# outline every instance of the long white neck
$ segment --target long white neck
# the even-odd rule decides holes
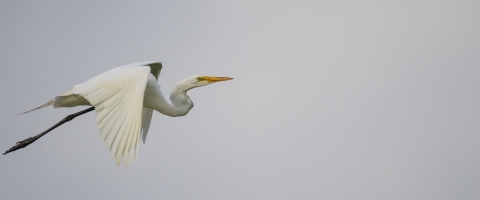
[[[193,107],[194,105],[192,101],[188,95],[185,93],[191,88],[186,88],[179,83],[178,83],[172,90],[170,94],[170,100],[172,104],[173,108],[175,108],[177,112],[178,116],[183,116],[187,114]]]
[[[190,88],[185,87],[181,82],[177,83],[171,92],[170,96],[171,104],[165,99],[160,90],[160,86],[157,84],[156,80],[149,80],[145,91],[144,102],[144,107],[149,108],[156,110],[161,113],[172,117],[183,116],[187,114],[193,107],[194,104],[186,93]]]

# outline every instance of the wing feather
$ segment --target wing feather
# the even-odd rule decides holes
[[[115,139],[119,133],[122,127],[126,120],[126,112],[123,112],[123,113],[119,119],[117,120],[116,121],[114,127],[110,130],[108,130],[108,133],[107,137],[105,141],[106,148],[112,151],[113,151],[113,144]],[[101,131],[103,131],[102,129]],[[107,131],[106,129],[105,131]]]
[[[152,117],[153,111],[153,109],[145,108],[143,109],[142,118],[142,128],[141,126],[142,132],[142,137],[143,143],[145,143],[147,135],[150,125]]]
[[[124,167],[128,166],[127,165],[128,152],[130,151],[130,145],[132,138],[136,135],[135,131],[136,127],[135,124],[133,124],[135,125],[130,128],[134,131],[134,134],[129,134],[125,143],[122,155],[123,156],[122,160],[123,160]]]
[[[142,119],[144,94],[151,68],[150,66],[138,66],[121,67],[110,70],[91,79],[84,83],[79,87],[74,89],[73,94],[79,95],[86,99],[91,105],[95,107],[97,113],[96,116],[97,127],[100,132],[101,138],[105,140],[105,147],[110,150],[111,155],[116,161],[118,166],[123,158],[125,167],[127,164],[128,156],[134,152],[138,153],[138,144],[140,136],[144,123]],[[133,156],[131,156],[130,162],[132,162]]]
[[[118,140],[118,144],[113,147],[116,147],[115,154],[117,165],[119,165],[122,157],[123,157],[123,153],[127,139],[127,138],[133,134],[134,134],[133,132],[132,125],[133,127],[133,122],[130,121],[125,127],[125,131],[122,131],[122,135],[119,137],[117,136],[116,140],[116,144]],[[112,152],[114,152],[113,150]]]
[[[117,150],[118,150],[121,140],[126,132],[131,130],[128,129],[131,125],[128,120],[128,117],[126,117],[124,122],[121,126],[121,127],[116,135],[114,139],[110,151],[111,149],[111,156],[115,158],[117,154]]]
[[[130,148],[129,152],[130,158],[130,165],[134,164],[133,163],[133,161],[134,157],[133,157],[137,144],[138,146],[137,140],[138,142],[138,138],[140,138],[140,132],[136,132],[136,134],[134,138],[132,138],[132,140],[130,144]],[[141,125],[137,124],[137,128],[140,128],[140,126]]]
[[[133,142],[135,137],[136,138],[139,132],[138,129],[139,128],[138,123],[135,123],[133,127],[131,128],[134,130],[134,134],[130,134],[125,144],[125,148],[123,154],[124,167],[128,166],[127,165],[127,160],[129,155],[130,155],[132,140]],[[131,161],[130,164],[131,166]]]
[[[98,112],[96,118],[99,130],[103,129],[107,124],[112,124],[110,123],[115,122],[118,117],[117,113],[121,112],[121,105],[122,105],[118,99],[116,99],[117,101],[117,103],[107,107],[111,109],[109,109],[103,112]],[[110,115],[115,117],[107,117],[105,116],[110,116]]]

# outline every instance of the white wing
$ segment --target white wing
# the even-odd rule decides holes
[[[147,134],[148,134],[149,127],[150,125],[153,112],[153,109],[147,108],[143,108],[142,117],[142,138],[144,145],[145,143]]]
[[[142,118],[142,137],[143,143],[145,143],[152,117],[153,111],[154,110],[149,108],[145,108],[143,109]],[[152,61],[148,61],[148,62],[137,63],[140,65],[144,65],[145,66],[147,65],[151,67],[151,73],[157,80],[157,82],[162,68],[162,64],[159,62]]]
[[[102,137],[105,141],[106,148],[110,150],[111,156],[115,158],[118,166],[123,158],[125,168],[127,165],[127,160],[130,160],[130,166],[138,153],[138,147],[141,130],[147,131],[143,125],[149,124],[151,116],[144,120],[149,123],[142,122],[143,103],[144,93],[147,82],[151,69],[149,66],[138,66],[147,64],[139,63],[112,69],[97,76],[83,83],[72,91],[72,94],[81,96],[87,100],[96,110],[96,119],[97,125]]]
[[[144,144],[145,143],[148,132],[152,117],[153,111],[153,109],[147,108],[143,108],[142,117],[142,137],[141,135]],[[148,61],[144,62],[136,63],[124,66],[123,67],[129,68],[127,67],[143,66],[150,66],[151,68],[151,74],[156,78],[157,82],[162,68],[162,64],[160,62],[152,61]]]

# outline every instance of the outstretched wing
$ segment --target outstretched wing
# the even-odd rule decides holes
[[[152,69],[148,66],[128,65],[109,70],[85,82],[79,87],[74,89],[71,93],[84,97],[89,103],[95,107],[97,127],[101,134],[101,138],[105,140],[105,147],[110,150],[111,156],[115,158],[117,167],[122,159],[126,168],[128,159],[131,166],[138,153],[138,147],[142,125],[142,118],[144,93],[149,75]],[[150,121],[151,117],[145,120]]]

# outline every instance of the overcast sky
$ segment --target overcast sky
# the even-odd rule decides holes
[[[111,68],[140,61],[159,60],[164,65],[159,81],[166,95],[175,83],[191,75],[233,76],[233,80],[188,91],[196,106],[185,117],[171,118],[155,112],[146,145],[140,145],[138,161],[132,168],[117,167],[96,130],[94,113],[88,113],[60,127],[26,148],[0,157],[0,199],[243,199],[330,199],[401,200],[480,199],[480,20],[480,1],[341,1],[152,1],[148,2],[60,1],[0,1],[0,148],[2,152],[21,140],[40,133],[67,115],[86,108],[47,108],[19,117],[10,116],[38,106],[92,77]]]

